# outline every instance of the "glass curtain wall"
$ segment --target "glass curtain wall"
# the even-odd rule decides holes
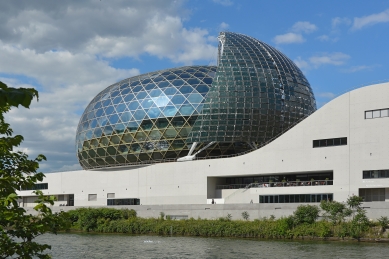
[[[212,141],[223,142],[242,142],[262,144],[274,137],[301,119],[309,115],[316,110],[316,102],[311,88],[307,80],[300,70],[290,59],[274,48],[256,39],[240,34],[229,32],[222,32],[219,36],[219,52],[216,76],[208,93],[202,114],[196,122],[186,142],[208,142]]]

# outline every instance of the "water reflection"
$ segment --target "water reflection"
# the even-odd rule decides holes
[[[372,258],[386,258],[389,253],[389,245],[381,243],[367,243],[322,241],[270,241],[247,239],[213,238],[187,237],[132,236],[127,235],[73,234],[65,234],[53,235],[50,234],[39,237],[39,241],[52,245],[51,253],[53,258],[165,258],[297,258]]]

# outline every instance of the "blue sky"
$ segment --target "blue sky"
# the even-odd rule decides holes
[[[33,157],[42,152],[49,158],[40,168],[45,172],[76,169],[80,168],[76,159],[74,143],[76,129],[80,115],[90,100],[100,91],[119,80],[150,71],[192,64],[215,64],[218,32],[225,30],[246,34],[274,46],[289,57],[302,69],[313,89],[319,107],[341,94],[358,87],[389,79],[389,1],[302,1],[196,0],[159,0],[109,1],[105,0],[73,1],[5,1],[0,4],[0,80],[14,87],[36,87],[40,92],[40,100],[29,109],[16,109],[11,111],[7,118],[16,133],[25,135],[25,141],[21,148]]]

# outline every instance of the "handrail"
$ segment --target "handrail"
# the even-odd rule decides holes
[[[277,182],[271,182],[253,183],[247,184],[249,185],[243,184],[232,184],[220,185],[216,185],[216,189],[247,189],[245,190],[252,188],[283,187],[291,187],[312,186],[333,185],[333,180],[315,180],[311,181],[299,181]]]

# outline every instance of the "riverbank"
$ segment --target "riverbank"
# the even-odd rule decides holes
[[[242,215],[247,220],[233,220],[227,216],[218,219],[212,220],[198,218],[198,219],[173,220],[161,213],[160,218],[141,218],[136,216],[136,211],[125,209],[120,210],[108,208],[93,209],[91,208],[83,208],[67,212],[71,225],[70,231],[92,232],[99,233],[119,233],[149,235],[151,234],[163,236],[187,236],[220,237],[256,238],[271,239],[298,239],[321,240],[351,240],[375,242],[388,242],[388,232],[376,222],[371,222],[367,225],[356,225],[349,221],[339,222],[335,224],[327,220],[315,221],[311,223],[304,222],[300,223],[292,216],[288,217],[282,217],[277,219],[273,217],[260,219],[260,220],[249,221],[249,215]]]

